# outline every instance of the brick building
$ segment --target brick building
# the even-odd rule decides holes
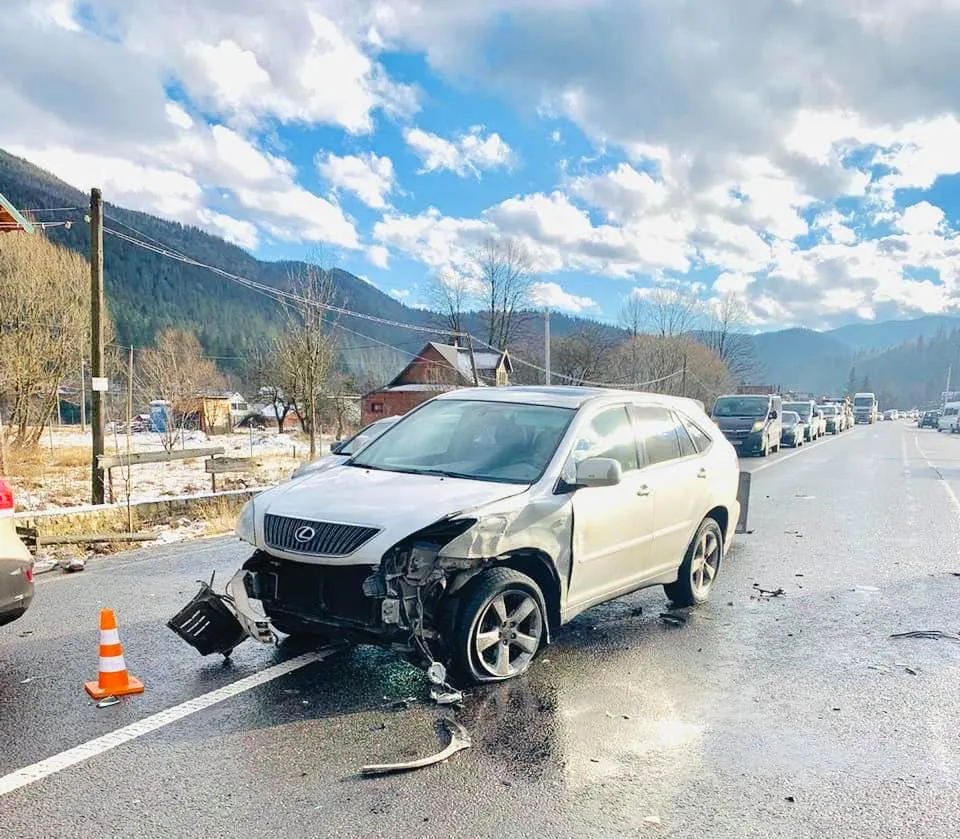
[[[462,347],[429,342],[386,387],[367,393],[362,399],[361,424],[365,425],[384,417],[401,415],[442,392],[475,385],[469,351]],[[483,352],[473,353],[481,386],[508,386],[512,365],[508,352]]]

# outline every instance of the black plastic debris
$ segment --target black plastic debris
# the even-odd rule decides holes
[[[891,634],[890,638],[911,638],[934,639],[951,640],[960,642],[960,635],[939,630],[918,630],[908,632]]]
[[[663,612],[659,614],[661,621],[671,626],[678,627],[682,627],[686,625],[688,619],[684,614],[676,612]]]

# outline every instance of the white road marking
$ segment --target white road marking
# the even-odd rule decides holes
[[[48,758],[0,777],[0,797],[141,737],[203,710],[319,661],[339,651],[343,648],[337,647],[304,654],[270,667],[223,687],[197,697]]]
[[[791,453],[762,464],[750,470],[751,474],[755,474],[758,472],[789,460],[810,451],[816,451],[821,449],[823,445],[835,442],[841,439],[847,439],[846,435],[841,433],[822,440],[816,445],[806,444],[795,451]],[[806,446],[810,446],[809,450]]]
[[[914,433],[914,441],[918,451],[925,462],[937,475],[940,483],[944,488],[957,511],[960,512],[960,500],[953,489],[940,472],[936,465],[932,462],[921,448],[918,435]]]

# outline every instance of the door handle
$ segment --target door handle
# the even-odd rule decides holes
[[[649,496],[651,491],[650,487],[647,485],[643,485],[636,490],[636,495],[641,497],[645,496]]]
[[[707,470],[705,468],[701,468],[697,473],[697,477],[703,479],[707,478],[708,476]]]

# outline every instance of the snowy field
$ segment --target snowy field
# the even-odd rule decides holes
[[[78,428],[64,428],[45,433],[38,448],[33,451],[6,450],[7,480],[14,489],[17,511],[65,509],[90,504],[90,433],[82,434]],[[244,432],[209,437],[201,432],[188,432],[176,448],[222,447],[226,457],[254,457],[257,463],[250,471],[217,476],[217,490],[272,486],[288,478],[294,469],[309,458],[309,443],[300,433],[279,435],[274,431]],[[129,486],[125,468],[113,469],[113,489],[115,502],[126,502],[128,494],[132,502],[154,500],[211,490],[210,476],[205,472],[203,459],[155,464],[135,465],[129,469]],[[137,433],[132,435],[132,450],[136,452],[163,452],[159,434]],[[106,454],[125,453],[127,446],[126,435],[107,432]],[[335,437],[324,435],[319,453],[326,454]]]

